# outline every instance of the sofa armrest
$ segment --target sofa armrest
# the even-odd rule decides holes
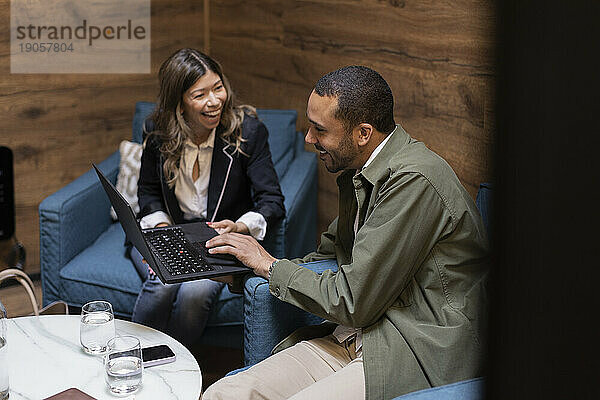
[[[110,203],[94,171],[90,170],[69,184],[43,200],[39,207],[40,241],[40,261],[43,301],[44,305],[60,299],[59,292],[59,270],[76,255],[93,243],[101,233],[105,231],[113,222],[109,212],[110,208]],[[98,165],[108,178],[114,182],[118,173],[119,161],[118,150]]]
[[[395,398],[394,400],[482,400],[484,397],[484,378],[480,377],[428,389],[421,390],[403,395]]]
[[[322,323],[323,319],[300,309],[292,305],[279,300],[270,294],[267,280],[256,276],[252,276],[246,280],[244,287],[244,351],[245,365],[252,365],[264,359],[270,355],[273,348],[283,339],[297,329],[303,326]],[[338,266],[336,260],[323,260],[300,265],[321,274],[325,269],[337,270]]]

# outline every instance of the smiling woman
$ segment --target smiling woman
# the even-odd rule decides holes
[[[159,72],[160,87],[156,109],[144,125],[145,134],[138,186],[141,228],[155,228],[173,224],[204,221],[219,233],[234,232],[251,235],[258,240],[263,240],[269,225],[284,216],[283,198],[271,158],[266,126],[257,119],[255,109],[248,105],[235,106],[234,94],[219,64],[207,55],[192,49],[182,49],[170,56],[162,65]],[[163,285],[148,268],[136,248],[130,253],[144,283],[133,310],[132,320],[165,331],[187,345],[192,345],[200,336],[205,326],[212,303],[224,287],[223,283],[206,279],[178,284]]]
[[[181,112],[190,128],[191,139],[195,144],[199,145],[207,139],[211,131],[219,125],[222,110],[227,98],[228,93],[220,77],[212,71],[206,71],[208,72],[183,94],[183,106]]]
[[[162,139],[161,150],[165,157],[164,173],[171,188],[179,174],[177,165],[184,147],[183,139],[187,137],[197,137],[197,139],[207,139],[209,131],[218,125],[222,127],[221,137],[238,152],[244,139],[240,128],[246,114],[256,118],[255,108],[247,105],[234,106],[235,98],[228,81],[219,63],[201,52],[191,49],[182,49],[170,56],[162,65],[159,72],[160,89],[158,99],[158,106],[150,118],[154,124],[153,128]],[[202,124],[202,119],[210,125]],[[214,114],[218,110],[218,115]]]

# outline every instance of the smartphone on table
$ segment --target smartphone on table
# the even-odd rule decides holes
[[[149,367],[169,363],[175,361],[176,357],[174,353],[168,345],[163,344],[157,345],[145,347],[142,348],[142,358],[144,367]]]

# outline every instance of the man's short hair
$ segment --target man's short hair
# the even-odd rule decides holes
[[[391,88],[379,73],[367,67],[361,66],[347,66],[322,76],[315,86],[314,90],[319,96],[336,97],[338,101],[338,106],[334,116],[343,123],[346,131],[350,131],[360,123],[369,123],[380,132],[388,134],[394,130],[395,124],[393,113],[394,102]]]

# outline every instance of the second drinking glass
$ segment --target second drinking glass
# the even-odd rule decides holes
[[[136,391],[141,386],[143,372],[142,353],[139,339],[133,336],[125,335],[127,336],[117,336],[109,341],[107,353],[104,357],[105,377],[106,382],[111,392],[120,395],[132,393]]]

